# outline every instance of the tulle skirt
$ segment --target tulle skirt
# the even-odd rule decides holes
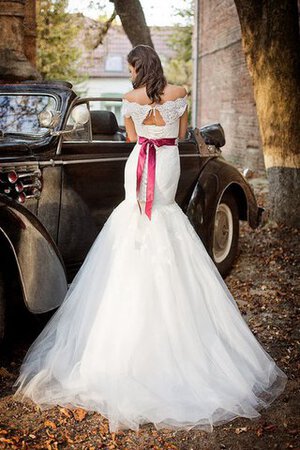
[[[213,427],[239,417],[256,418],[262,408],[266,408],[284,389],[287,377],[262,347],[249,329],[225,283],[187,217],[176,202],[153,207],[151,222],[145,214],[141,215],[136,202],[125,199],[114,209],[92,246],[81,268],[74,279],[62,304],[30,347],[23,361],[19,376],[14,385],[19,387],[13,396],[20,399],[29,397],[43,409],[56,405],[78,407],[99,412],[109,420],[110,432],[125,429],[139,430],[139,425],[151,422],[157,428],[186,429],[199,428],[211,431]]]

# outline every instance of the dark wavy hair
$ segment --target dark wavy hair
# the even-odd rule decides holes
[[[149,98],[154,102],[160,102],[161,98],[161,94],[163,94],[167,81],[164,75],[161,61],[156,51],[150,46],[141,44],[132,49],[127,56],[127,60],[130,65],[134,67],[137,73],[136,79],[131,83],[135,89],[146,85],[146,92]]]

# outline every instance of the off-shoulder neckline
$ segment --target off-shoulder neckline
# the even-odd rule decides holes
[[[141,106],[141,107],[148,106],[151,108],[156,107],[160,107],[168,103],[171,103],[176,102],[179,100],[183,100],[187,99],[187,95],[188,97],[187,93],[184,97],[179,97],[175,99],[171,100],[168,100],[163,103],[159,104],[157,103],[152,106],[152,104],[141,104],[137,102],[133,101],[130,101],[125,98],[122,99],[122,100],[132,104],[135,104]]]

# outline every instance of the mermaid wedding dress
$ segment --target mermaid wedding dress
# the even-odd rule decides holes
[[[250,418],[259,417],[261,408],[266,407],[284,390],[287,377],[257,341],[241,315],[234,299],[187,217],[174,200],[180,174],[180,162],[177,143],[179,120],[187,105],[185,97],[156,106],[165,122],[164,126],[146,125],[142,123],[152,107],[123,100],[123,115],[133,118],[138,136],[143,137],[144,143],[137,142],[126,162],[124,175],[125,199],[114,209],[93,244],[84,262],[69,288],[64,301],[29,348],[14,386],[19,386],[13,396],[21,400],[28,396],[44,410],[54,405],[83,408],[99,412],[109,420],[110,432],[128,428],[138,431],[139,425],[151,422],[157,428],[185,429],[200,428],[211,431],[214,425],[222,424],[239,416]],[[155,194],[153,200],[146,188],[149,183],[148,166],[155,169]],[[137,171],[139,162],[140,187],[137,192]],[[141,160],[142,148],[148,157]],[[150,165],[150,151],[152,147],[152,161]]]

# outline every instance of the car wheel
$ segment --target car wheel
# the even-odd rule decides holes
[[[239,232],[239,213],[237,203],[233,195],[225,192],[218,204],[215,214],[212,245],[211,253],[214,261],[219,271],[223,276],[227,274],[231,268],[234,260],[236,258],[238,250]]]

